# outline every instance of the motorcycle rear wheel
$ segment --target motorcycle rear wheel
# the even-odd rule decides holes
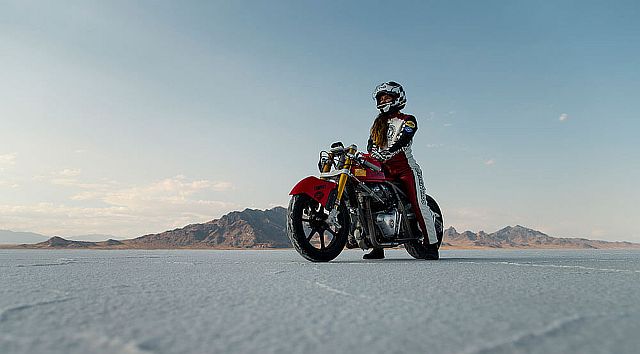
[[[327,262],[332,260],[338,256],[344,248],[348,238],[349,226],[349,216],[343,203],[339,206],[337,218],[340,228],[327,224],[329,213],[321,204],[304,194],[299,194],[292,197],[288,209],[287,232],[289,239],[296,250],[301,256],[310,261],[317,262]]]
[[[428,247],[436,247],[438,250],[442,242],[443,236],[443,216],[439,206],[436,202],[431,196],[427,195],[427,199],[428,205],[435,217],[434,222],[438,241],[435,245],[431,245]],[[408,253],[413,257],[417,259],[424,259],[427,253],[427,249],[423,243],[417,240],[415,241],[410,241],[405,244],[405,248]],[[419,232],[416,224],[415,232]],[[414,222],[417,224],[417,221]]]

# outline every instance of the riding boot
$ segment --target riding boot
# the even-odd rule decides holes
[[[383,248],[373,248],[371,252],[363,256],[363,259],[384,259],[385,257]]]
[[[428,240],[425,240],[424,245],[426,251],[424,255],[424,259],[427,260],[438,260],[439,258],[439,254],[438,245],[436,244],[428,244]]]

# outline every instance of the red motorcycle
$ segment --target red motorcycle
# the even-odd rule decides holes
[[[416,217],[408,200],[400,185],[385,177],[379,162],[367,154],[359,153],[355,144],[345,148],[342,143],[338,142],[331,145],[330,151],[321,151],[318,166],[321,173],[319,177],[310,176],[300,181],[290,192],[291,198],[288,209],[287,234],[298,253],[308,260],[316,262],[327,262],[337,257],[344,248],[387,248],[402,245],[413,258],[424,259],[427,251],[423,244],[424,237],[419,229]],[[433,213],[439,248],[442,241],[443,231],[443,219],[441,210],[435,200],[427,195],[428,205]]]

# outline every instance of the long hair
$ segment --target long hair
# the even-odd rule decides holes
[[[384,147],[387,143],[388,119],[388,114],[380,113],[375,119],[370,131],[373,142],[379,147]]]

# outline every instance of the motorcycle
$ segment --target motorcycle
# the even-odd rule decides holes
[[[328,262],[337,257],[344,248],[388,248],[402,245],[413,258],[424,259],[427,251],[423,243],[424,237],[420,231],[417,220],[407,197],[399,184],[385,176],[380,163],[368,154],[358,152],[356,144],[345,147],[340,141],[332,144],[330,150],[321,152],[318,167],[320,173],[319,177],[311,176],[303,179],[294,186],[290,193],[291,197],[288,209],[287,224],[287,234],[296,251],[307,260],[315,262]],[[442,243],[443,229],[443,217],[439,206],[431,196],[427,196],[428,206],[432,210],[437,236],[437,248]]]

